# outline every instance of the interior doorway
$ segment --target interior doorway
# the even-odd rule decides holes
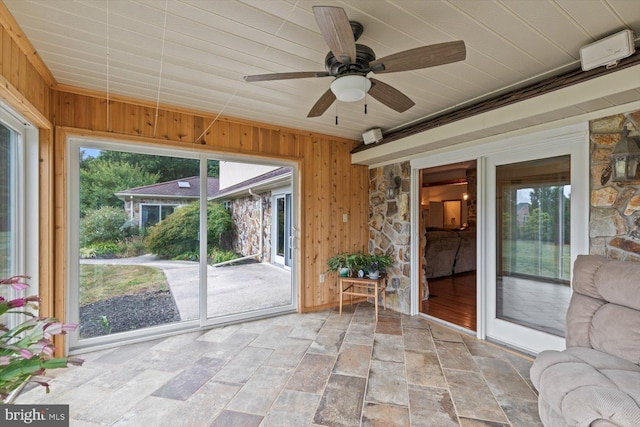
[[[477,234],[476,230],[477,204],[477,164],[473,161],[445,165],[420,170],[420,248],[421,270],[420,293],[421,299],[419,307],[421,313],[473,331],[477,331],[476,276],[476,248]]]

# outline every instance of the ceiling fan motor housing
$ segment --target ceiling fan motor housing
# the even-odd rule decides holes
[[[370,70],[369,63],[376,59],[375,53],[372,49],[365,45],[360,44],[356,44],[356,63],[343,63],[338,60],[331,51],[325,56],[325,68],[328,73],[333,76],[339,76],[343,74],[352,73],[367,74]]]

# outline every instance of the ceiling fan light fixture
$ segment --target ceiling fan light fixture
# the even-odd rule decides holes
[[[371,81],[366,76],[355,74],[348,75],[337,77],[331,84],[331,90],[339,101],[346,102],[353,102],[362,100],[371,87]]]

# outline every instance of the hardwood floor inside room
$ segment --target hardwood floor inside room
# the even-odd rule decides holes
[[[444,277],[428,279],[429,293],[429,298],[421,303],[421,312],[428,315],[454,324],[471,330],[476,331],[477,326],[476,321],[477,316],[476,299],[476,272],[474,271]]]

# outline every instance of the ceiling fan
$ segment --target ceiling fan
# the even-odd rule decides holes
[[[349,20],[344,9],[340,7],[324,6],[314,6],[313,11],[320,31],[330,49],[325,59],[325,71],[276,73],[245,76],[245,81],[251,82],[318,77],[336,77],[329,88],[318,100],[309,112],[307,117],[321,116],[336,99],[346,102],[353,102],[362,99],[367,93],[385,105],[399,112],[404,112],[416,104],[411,99],[398,90],[380,80],[366,77],[369,72],[377,74],[412,70],[436,66],[464,60],[466,56],[464,41],[456,41],[424,46],[399,52],[376,60],[374,50],[365,45],[355,43],[365,30],[360,23]]]

